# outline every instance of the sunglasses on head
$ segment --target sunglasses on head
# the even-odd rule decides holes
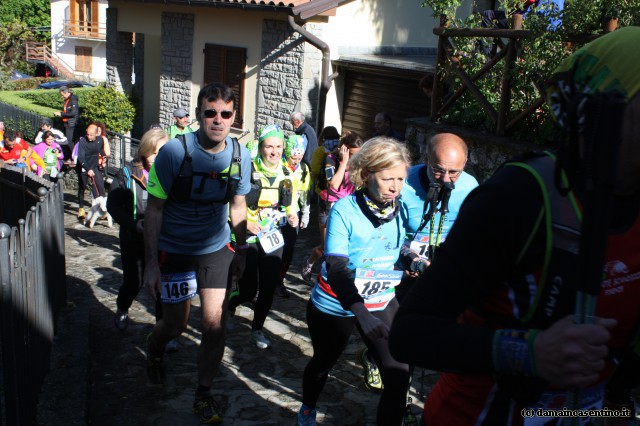
[[[203,116],[206,118],[214,118],[219,114],[224,119],[228,119],[232,117],[233,113],[233,111],[225,110],[221,111],[217,111],[214,109],[205,109],[207,110],[203,110]]]

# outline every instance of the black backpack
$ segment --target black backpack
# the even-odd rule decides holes
[[[185,135],[176,135],[176,138],[181,141],[185,152],[178,174],[170,191],[169,198],[174,201],[180,203],[184,203],[191,200],[191,195],[193,183],[193,177],[198,175],[202,177],[199,187],[195,188],[194,192],[200,194],[204,191],[204,186],[207,178],[211,176],[211,172],[194,172],[192,168],[192,157],[188,152]],[[206,203],[216,203],[225,204],[229,202],[234,195],[236,195],[241,174],[241,152],[240,145],[237,138],[232,138],[233,147],[233,151],[230,164],[227,172],[219,173],[216,178],[226,186],[225,196],[221,199],[212,201]],[[237,173],[238,179],[233,179],[231,170],[234,165],[237,165]]]

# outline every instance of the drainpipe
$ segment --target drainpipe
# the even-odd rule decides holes
[[[330,54],[330,49],[327,43],[321,40],[317,37],[295,22],[295,18],[289,14],[288,19],[289,24],[293,30],[300,34],[305,40],[317,48],[322,51],[323,55],[321,75],[320,91],[318,101],[318,114],[316,122],[316,128],[318,135],[324,127],[324,118],[326,106],[326,100],[327,94],[332,85],[332,81],[339,75],[337,72],[329,75],[331,69]]]

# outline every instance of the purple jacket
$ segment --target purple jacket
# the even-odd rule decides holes
[[[44,160],[44,155],[49,145],[46,144],[46,142],[41,142],[33,148],[36,153]],[[53,142],[51,146],[52,149],[59,149],[58,158],[57,167],[59,171],[61,169],[63,156],[61,147],[57,142]],[[37,173],[40,175],[41,172],[46,174],[39,165],[38,167]]]

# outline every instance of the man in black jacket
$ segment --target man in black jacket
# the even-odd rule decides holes
[[[66,86],[61,86],[59,90],[60,94],[64,99],[64,102],[62,111],[53,113],[56,116],[61,117],[65,128],[65,134],[72,152],[75,146],[74,138],[75,126],[77,125],[79,114],[79,105],[77,96],[73,94],[71,89]]]

